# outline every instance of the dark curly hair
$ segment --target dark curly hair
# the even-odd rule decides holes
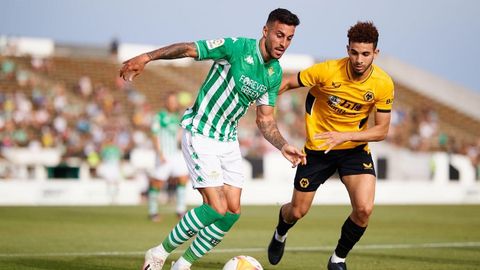
[[[373,43],[375,49],[377,46],[379,34],[376,27],[375,26],[372,21],[367,21],[365,22],[358,22],[353,26],[349,29],[348,33],[349,45],[351,42],[366,43]]]
[[[281,23],[292,26],[297,26],[301,23],[300,22],[299,18],[294,14],[289,11],[289,10],[281,8],[277,8],[270,13],[267,20],[267,24],[274,23],[272,22],[278,21]]]

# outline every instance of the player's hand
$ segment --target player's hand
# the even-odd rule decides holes
[[[150,59],[147,54],[141,54],[124,62],[119,72],[120,77],[121,77],[126,81],[131,81],[142,72],[145,66],[150,60]]]
[[[292,168],[295,168],[298,164],[306,165],[307,161],[306,160],[306,154],[299,150],[295,147],[291,145],[287,144],[286,144],[282,147],[281,151],[284,157],[292,163]]]
[[[326,146],[329,147],[325,150],[325,154],[326,154],[332,149],[336,146],[341,144],[352,139],[349,133],[345,132],[328,131],[330,132],[326,132],[315,134],[314,137],[315,140],[324,140],[324,143],[319,146],[320,149]]]

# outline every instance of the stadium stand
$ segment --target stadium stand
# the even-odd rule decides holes
[[[1,149],[0,164],[0,179],[50,178],[64,178],[69,168],[76,169],[73,179],[98,178],[96,169],[102,162],[101,154],[109,139],[121,152],[122,172],[125,179],[138,178],[150,165],[146,159],[152,147],[147,139],[150,120],[154,113],[162,104],[163,95],[172,90],[182,92],[180,100],[183,106],[188,106],[209,68],[209,64],[192,62],[187,65],[152,65],[132,84],[126,83],[118,77],[119,62],[108,54],[108,47],[103,50],[89,48],[85,50],[95,52],[90,56],[77,45],[73,47],[63,45],[50,56],[37,56],[6,54],[0,55],[0,145]],[[445,102],[446,98],[438,98],[434,88],[431,92],[418,89],[397,72],[391,72],[397,88],[391,130],[384,149],[392,149],[390,153],[399,150],[417,154],[423,165],[423,172],[411,177],[435,178],[429,163],[434,152],[458,154],[469,159],[474,169],[474,179],[479,179],[480,163],[480,118],[457,104],[460,102]],[[262,137],[255,127],[253,108],[240,123],[239,136],[242,151],[251,166],[252,178],[276,177],[268,174],[267,159],[277,160],[270,155],[276,152]],[[290,141],[301,147],[304,139],[303,114],[303,103],[307,91],[296,91],[279,97],[277,113],[280,128]],[[379,174],[384,173],[385,178],[408,178],[392,158],[387,166],[383,157],[391,157],[389,153],[379,151]],[[460,178],[454,167],[449,173],[450,178]]]

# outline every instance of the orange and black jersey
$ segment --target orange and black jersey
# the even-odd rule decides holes
[[[372,68],[368,77],[362,81],[353,81],[348,68],[349,58],[331,60],[316,64],[298,73],[298,81],[301,86],[311,87],[307,96],[305,118],[307,134],[307,138],[305,147],[311,150],[326,150],[328,145],[320,149],[319,146],[323,144],[323,140],[315,140],[313,135],[328,131],[351,132],[366,130],[368,117],[374,106],[378,112],[390,112],[392,106],[394,95],[394,86],[392,80],[389,75],[377,66],[372,64]],[[349,149],[365,143],[348,141],[332,149]]]

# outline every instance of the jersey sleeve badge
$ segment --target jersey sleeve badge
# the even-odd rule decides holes
[[[207,40],[206,42],[207,46],[208,49],[211,50],[217,48],[221,46],[225,43],[225,39],[222,38],[222,39]]]

